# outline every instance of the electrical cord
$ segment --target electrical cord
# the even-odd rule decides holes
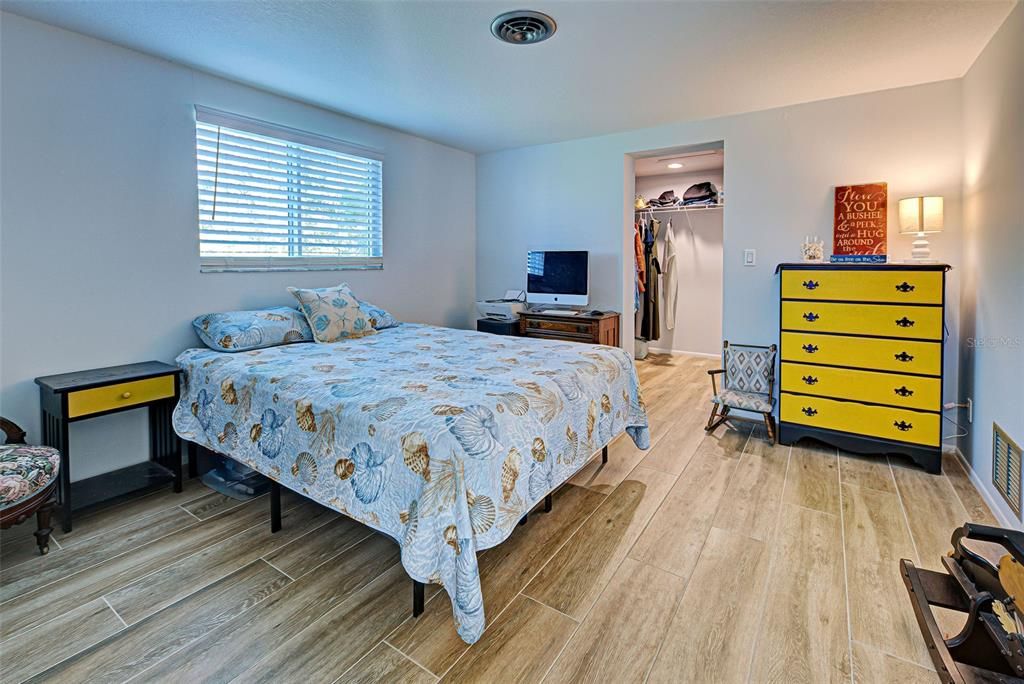
[[[942,437],[942,440],[958,438],[966,436],[969,434],[969,431],[964,427],[951,418],[947,416],[943,415],[943,418],[953,424],[958,430],[962,430],[962,433]]]

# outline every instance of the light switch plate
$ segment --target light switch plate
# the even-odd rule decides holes
[[[756,266],[756,249],[745,249],[743,255],[743,266]]]

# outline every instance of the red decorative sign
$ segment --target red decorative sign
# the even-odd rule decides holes
[[[867,184],[835,187],[833,254],[831,262],[885,262],[887,250],[887,183],[873,183]]]

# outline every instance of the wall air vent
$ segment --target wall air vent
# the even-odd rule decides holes
[[[532,44],[541,42],[551,37],[557,29],[557,25],[553,18],[543,13],[529,10],[516,10],[502,14],[495,18],[491,25],[491,32],[495,37],[504,42],[516,45]]]
[[[996,488],[1016,515],[1020,518],[1021,510],[1022,453],[1021,449],[997,424],[993,422],[992,479]]]

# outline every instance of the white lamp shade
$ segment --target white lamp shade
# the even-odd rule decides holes
[[[938,233],[942,231],[944,223],[943,202],[943,197],[938,196],[920,197],[904,198],[899,201],[899,219],[900,233],[907,234]]]

